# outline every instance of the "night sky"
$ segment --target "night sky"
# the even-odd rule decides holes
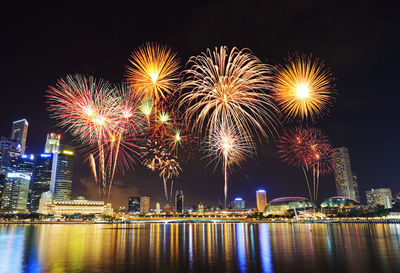
[[[365,201],[365,191],[373,187],[391,187],[394,193],[400,191],[399,103],[400,99],[399,84],[400,40],[399,3],[384,1],[247,1],[183,2],[177,5],[165,0],[161,6],[152,1],[141,1],[150,5],[141,6],[132,1],[103,3],[99,1],[75,2],[46,6],[19,6],[2,9],[1,28],[1,82],[0,135],[9,136],[13,119],[26,118],[29,122],[27,153],[37,153],[43,150],[47,132],[62,132],[64,145],[72,139],[49,118],[44,99],[45,90],[59,78],[72,73],[90,74],[111,81],[122,81],[130,52],[148,40],[168,45],[177,52],[182,64],[191,56],[213,47],[222,45],[250,48],[255,55],[265,62],[274,65],[293,52],[306,53],[322,59],[331,69],[336,79],[337,100],[328,117],[317,122],[316,126],[326,131],[334,147],[345,146],[350,152],[352,170],[357,173],[361,197]],[[280,161],[276,154],[274,141],[260,150],[257,158],[249,161],[233,171],[230,182],[229,199],[239,196],[243,197],[249,206],[255,206],[255,191],[260,188],[268,189],[268,199],[284,196],[307,196],[306,185],[302,173]],[[203,201],[207,204],[223,202],[223,178],[221,168],[206,167],[208,161],[197,158],[183,166],[184,171],[176,182],[185,194],[186,207]],[[137,165],[135,170],[118,177],[113,190],[113,206],[126,205],[128,195],[151,196],[152,202],[163,201],[162,181],[153,173]],[[73,186],[73,196],[83,195],[96,200],[96,192],[87,166],[78,154],[76,162]],[[333,175],[322,178],[319,201],[336,194]]]

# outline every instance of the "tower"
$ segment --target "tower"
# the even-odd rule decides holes
[[[129,197],[128,202],[128,213],[139,213],[140,211],[140,197]]]
[[[182,214],[184,214],[184,198],[183,191],[181,190],[177,190],[175,196],[175,213]]]
[[[264,190],[257,190],[256,192],[256,196],[257,208],[258,212],[264,212],[265,206],[266,208],[267,202],[266,191]]]
[[[36,158],[35,167],[33,180],[32,191],[30,202],[30,211],[33,212],[37,211],[39,207],[39,204],[42,193],[46,192],[50,190],[51,177],[52,171],[52,166],[53,154],[41,153]]]
[[[54,196],[54,200],[70,200],[71,198],[72,177],[73,173],[73,167],[74,151],[72,147],[62,146],[59,152],[53,153],[52,171],[50,189]]]
[[[150,197],[143,196],[145,197],[140,197],[140,212],[141,214],[145,214],[149,213],[150,209]]]
[[[353,173],[352,173],[350,161],[348,149],[344,147],[335,149],[334,164],[334,171],[336,188],[338,196],[342,196],[354,199],[356,199],[354,186],[353,179]]]
[[[11,135],[10,139],[13,140],[19,144],[21,148],[21,153],[23,154],[25,153],[26,141],[27,136],[28,126],[29,125],[26,119],[22,119],[20,120],[14,121],[12,125]]]
[[[25,173],[13,172],[9,172],[6,176],[6,180],[4,184],[3,195],[3,200],[1,206],[1,210],[5,212],[10,213],[27,212],[27,206],[28,194],[31,177]]]
[[[58,151],[59,150],[60,142],[60,134],[50,133],[48,134],[47,135],[46,142],[44,152],[47,153],[54,153]]]

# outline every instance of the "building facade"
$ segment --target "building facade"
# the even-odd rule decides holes
[[[39,204],[42,193],[50,191],[50,186],[52,170],[52,164],[53,154],[42,153],[37,156],[35,162],[34,174],[33,179],[31,190],[32,188],[32,192],[30,200],[30,208],[29,208],[31,212],[36,212],[39,208]]]
[[[65,200],[71,200],[71,189],[72,185],[73,169],[74,151],[72,147],[63,146],[58,153],[54,153],[53,156],[52,177],[51,180],[50,190],[53,194],[54,200],[58,201]]]
[[[21,154],[21,145],[19,144],[15,141],[11,140],[8,138],[2,137],[0,141],[0,173],[6,175],[8,171],[9,172],[15,172],[17,167],[17,163],[18,159]]]
[[[243,198],[237,197],[239,198],[235,198],[233,202],[233,209],[245,209],[245,200],[241,199]]]
[[[353,174],[351,168],[349,153],[347,147],[335,148],[334,165],[334,172],[337,195],[347,197],[352,199],[356,199],[354,186],[353,179]]]
[[[184,214],[184,198],[183,191],[181,190],[177,190],[175,196],[175,213],[182,214]]]
[[[129,197],[128,202],[128,213],[134,214],[135,213],[140,213],[140,197]]]
[[[150,197],[149,197],[143,196],[145,197],[140,197],[140,214],[145,214],[149,213],[150,209]]]
[[[257,208],[258,212],[264,212],[265,206],[266,208],[267,202],[266,191],[264,190],[257,190],[256,192],[256,196]]]
[[[45,146],[44,153],[55,153],[59,151],[60,145],[60,140],[61,136],[58,134],[53,133],[49,133],[46,138],[46,142]]]
[[[2,202],[1,207],[2,212],[9,213],[23,213],[27,212],[28,193],[30,184],[31,176],[24,173],[12,172],[7,172],[6,179],[4,185]]]
[[[392,208],[392,193],[391,189],[387,188],[381,188],[377,189],[371,189],[370,191],[366,191],[366,196],[368,205],[374,206],[375,205],[380,205],[384,206],[385,209],[389,209]]]
[[[28,129],[28,125],[29,125],[26,119],[22,119],[13,122],[12,127],[10,139],[16,142],[20,145],[22,155],[23,153],[24,155],[26,146],[26,141]]]

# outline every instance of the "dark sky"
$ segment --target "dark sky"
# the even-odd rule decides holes
[[[47,6],[24,6],[21,2],[18,6],[1,9],[1,82],[0,135],[8,136],[13,120],[26,118],[30,124],[27,143],[29,152],[36,153],[43,150],[46,133],[50,131],[62,132],[49,117],[44,100],[44,93],[48,86],[54,84],[58,78],[76,72],[90,74],[112,81],[121,81],[131,51],[146,41],[156,41],[174,48],[183,64],[191,55],[196,55],[208,48],[223,45],[249,48],[262,60],[274,65],[293,52],[310,53],[323,60],[333,70],[339,95],[329,116],[315,125],[327,132],[334,146],[347,146],[350,152],[352,168],[357,174],[361,196],[365,201],[365,190],[374,187],[391,187],[394,193],[400,191],[399,100],[400,23],[399,4],[394,1],[247,1],[184,2],[178,5],[166,0],[160,5],[153,1],[144,1],[140,6],[134,1],[102,3],[98,1],[57,3]],[[277,158],[274,143],[259,152],[257,159],[248,161],[232,173],[230,182],[229,199],[239,196],[245,198],[249,205],[255,206],[255,190],[261,187],[268,189],[268,199],[284,196],[306,196],[306,186],[301,172],[288,166]],[[208,203],[223,201],[223,179],[221,169],[206,168],[206,160],[195,159],[184,165],[184,171],[177,181],[179,188],[183,189],[187,206],[202,201]],[[162,201],[162,184],[156,175],[138,166],[135,170],[118,177],[113,192],[113,207],[126,204],[128,195],[148,195],[154,201]],[[73,189],[73,196],[82,195],[92,198],[96,197],[87,165],[77,156]],[[320,202],[326,197],[335,195],[333,175],[321,179]],[[64,144],[70,140],[70,136],[63,134]]]

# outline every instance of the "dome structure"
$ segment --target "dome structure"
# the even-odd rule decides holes
[[[321,203],[321,208],[330,208],[347,207],[356,205],[361,203],[353,199],[343,196],[335,196],[327,199]]]
[[[315,206],[309,199],[302,197],[280,197],[282,198],[277,198],[270,201],[266,207],[263,214],[264,216],[273,215],[283,215],[288,214],[295,210],[306,210],[314,208]]]

